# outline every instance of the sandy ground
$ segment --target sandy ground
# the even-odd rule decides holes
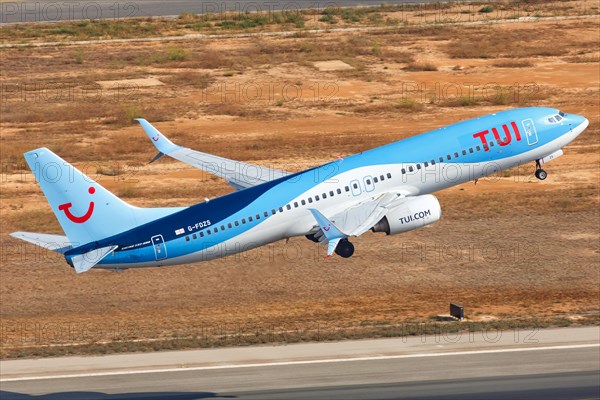
[[[107,47],[83,48],[84,64],[73,63],[73,48],[9,50],[1,75],[5,89],[0,138],[3,171],[0,198],[2,257],[0,269],[0,310],[3,350],[21,346],[127,338],[139,339],[201,334],[207,330],[244,325],[285,328],[304,326],[342,327],[426,320],[447,311],[449,301],[461,303],[471,319],[549,317],[580,318],[598,314],[599,282],[599,69],[597,59],[598,21],[564,21],[492,25],[483,33],[500,35],[520,29],[532,46],[548,36],[565,38],[565,52],[521,57],[532,63],[525,67],[497,67],[499,61],[515,61],[512,57],[456,58],[448,54],[454,36],[432,33],[412,37],[407,44],[399,33],[358,34],[352,39],[367,49],[364,54],[298,61],[292,49],[342,42],[348,38],[335,34],[304,38],[263,38],[259,45],[246,38],[186,44],[190,58],[182,63],[144,64],[147,52],[161,51],[163,44],[123,44]],[[180,163],[163,159],[151,165],[146,164],[156,153],[139,126],[129,123],[128,116],[144,116],[179,144],[229,157],[295,171],[461,120],[520,105],[552,106],[590,118],[590,128],[565,150],[565,155],[548,165],[549,178],[542,183],[532,177],[533,165],[437,193],[444,211],[442,220],[431,227],[390,238],[370,232],[355,240],[356,252],[353,258],[324,260],[324,249],[302,238],[273,244],[250,252],[201,264],[115,273],[99,270],[76,276],[59,255],[43,252],[6,236],[14,230],[61,232],[50,209],[21,158],[22,152],[41,146],[49,147],[135,206],[186,205],[231,191],[224,182]],[[238,51],[255,51],[252,63],[205,65],[204,56],[227,57]],[[435,63],[435,71],[408,71],[398,52],[408,52],[416,63]],[[490,100],[489,87],[501,86],[509,95],[498,104]],[[451,104],[471,91],[484,100],[462,106]],[[373,55],[373,41],[379,41],[383,55]],[[220,48],[234,53],[217,54]]]

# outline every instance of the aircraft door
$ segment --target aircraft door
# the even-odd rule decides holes
[[[357,196],[361,194],[362,192],[361,186],[358,180],[353,180],[350,182],[351,192],[353,196]]]
[[[366,176],[363,178],[365,190],[366,192],[370,192],[374,190],[375,189],[374,182],[372,176]]]
[[[162,235],[156,235],[151,238],[151,241],[154,249],[155,257],[156,260],[161,260],[167,258],[167,255],[166,246]]]
[[[522,121],[522,123],[527,141],[527,142],[529,146],[534,145],[538,143],[538,138],[536,129],[532,119],[527,119]]]

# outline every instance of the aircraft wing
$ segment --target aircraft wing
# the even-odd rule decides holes
[[[336,229],[344,233],[345,237],[354,236],[359,236],[366,232],[385,216],[388,211],[401,204],[406,198],[405,194],[397,192],[387,192],[373,198],[362,201],[351,207],[328,218],[331,222],[335,224]],[[322,223],[318,220],[319,226],[318,230],[314,236],[321,242],[328,240],[321,227]]]
[[[180,161],[222,178],[238,190],[261,184],[273,180],[289,175],[289,172],[246,163],[209,154],[182,147],[175,144],[144,119],[138,118],[137,120],[160,153],[150,162],[155,161],[163,155],[167,155]]]

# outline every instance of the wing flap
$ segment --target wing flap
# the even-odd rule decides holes
[[[400,201],[404,198],[402,194],[393,192],[389,192],[381,195],[376,198],[364,201],[331,217],[332,221],[335,221],[336,225],[350,236],[360,236],[372,227],[392,208]]]

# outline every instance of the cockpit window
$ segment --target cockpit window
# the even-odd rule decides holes
[[[563,112],[559,112],[559,114],[554,115],[550,117],[547,119],[549,123],[557,123],[561,121],[561,120],[565,118],[565,114]]]

